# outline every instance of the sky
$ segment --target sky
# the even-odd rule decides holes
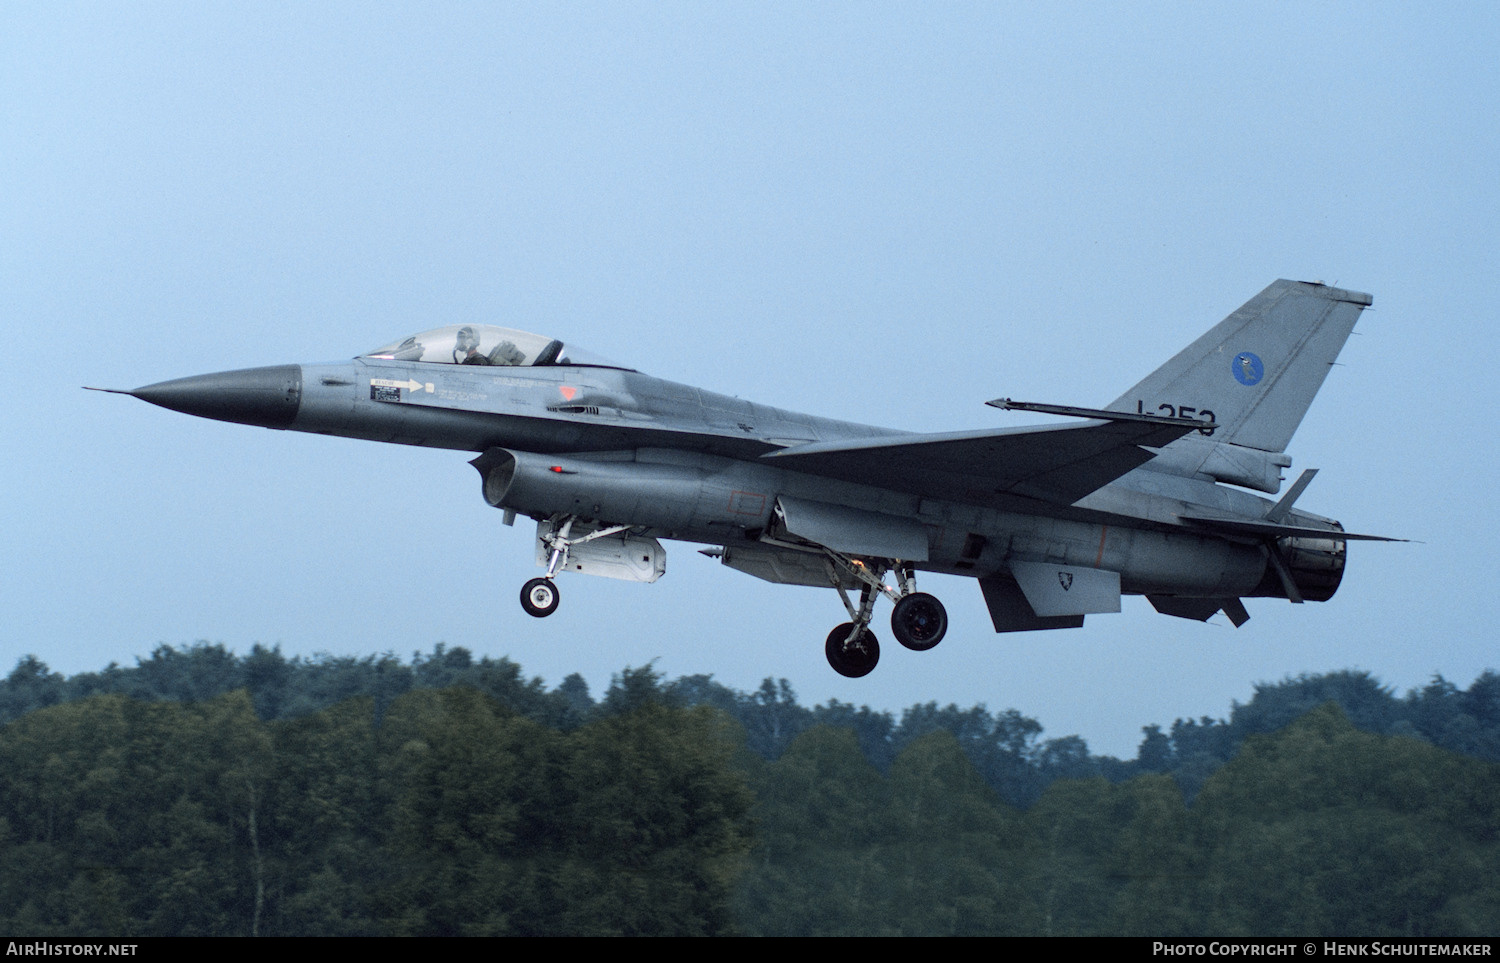
[[[767,677],[788,678],[804,705],[834,699],[895,711],[925,701],[1017,709],[1043,723],[1046,738],[1081,735],[1095,752],[1132,757],[1145,724],[1225,714],[1260,682],[1355,667],[1402,692],[1440,674],[1463,687],[1497,660],[1496,329],[1491,318],[1500,288],[1500,6],[1484,3],[1185,4],[587,3],[12,3],[0,7],[0,328],[13,346],[0,434],[0,518],[9,550],[0,566],[0,672],[29,652],[66,674],[134,663],[162,644],[279,645],[286,655],[429,652],[436,642],[513,660],[551,685],[581,671],[597,695],[622,668],[650,663],[670,677],[701,673],[746,691]],[[947,603],[952,627],[936,650],[912,654],[889,641],[873,675],[844,680],[825,664],[822,640],[846,615],[832,591],[765,584],[669,542],[667,574],[653,585],[564,576],[560,611],[541,621],[520,612],[519,585],[535,574],[532,530],[485,505],[467,455],[215,423],[95,391],[249,366],[341,360],[431,326],[479,321],[544,332],[651,374],[780,407],[920,432],[1038,422],[983,406],[996,396],[1101,407],[1278,277],[1324,281],[1375,296],[1291,446],[1293,470],[1322,469],[1297,506],[1410,544],[1354,543],[1341,590],[1323,605],[1252,599],[1245,627],[1164,618],[1139,597],[1073,631],[995,635],[973,580],[927,575],[918,584]]]

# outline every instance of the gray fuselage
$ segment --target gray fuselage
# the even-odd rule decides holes
[[[651,536],[728,546],[760,541],[772,527],[775,499],[786,496],[919,521],[928,533],[928,558],[913,562],[918,569],[981,577],[1005,571],[1012,559],[1086,566],[1119,572],[1124,593],[1194,596],[1282,595],[1256,543],[1193,530],[1176,518],[1200,510],[1259,518],[1271,504],[1266,499],[1205,480],[1137,469],[1069,507],[997,492],[976,492],[974,501],[926,498],[886,487],[877,476],[862,484],[786,470],[760,460],[767,453],[806,443],[873,438],[897,439],[908,433],[781,410],[616,368],[577,366],[515,368],[426,364],[361,358],[348,362],[255,370],[299,373],[295,414],[279,428],[481,453],[493,449],[569,458],[568,468],[529,494],[518,490],[504,507],[539,518],[567,511],[605,523],[637,526]]]

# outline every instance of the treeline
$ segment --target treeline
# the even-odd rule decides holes
[[[1492,935],[1500,926],[1500,882],[1492,870],[1500,856],[1500,766],[1463,758],[1409,738],[1360,733],[1331,702],[1275,734],[1249,738],[1238,756],[1208,779],[1191,808],[1170,776],[1141,775],[1115,785],[1102,778],[1056,781],[1024,812],[995,799],[947,732],[936,732],[905,747],[884,777],[861,759],[847,730],[809,729],[778,761],[753,767],[758,839],[736,895],[737,918],[746,932],[769,935],[896,935],[1389,936]]]
[[[1259,684],[1248,704],[1234,703],[1227,718],[1178,719],[1169,727],[1147,726],[1134,760],[1094,755],[1079,736],[1044,739],[1042,724],[1012,709],[993,712],[982,706],[918,704],[897,714],[835,701],[803,707],[787,681],[766,679],[754,693],[739,692],[700,675],[658,684],[661,698],[677,706],[707,705],[723,711],[743,729],[745,748],[765,760],[778,760],[799,734],[820,726],[851,729],[866,760],[884,774],[904,747],[932,732],[949,732],[986,784],[1013,806],[1030,807],[1055,780],[1102,777],[1116,784],[1144,774],[1170,774],[1192,801],[1210,775],[1236,756],[1247,737],[1276,732],[1325,702],[1337,703],[1357,729],[1374,734],[1415,736],[1436,746],[1479,759],[1500,763],[1500,674],[1488,670],[1463,690],[1440,676],[1401,697],[1365,672],[1345,671]],[[474,658],[465,648],[436,645],[430,653],[415,653],[408,663],[390,653],[359,658],[326,655],[286,658],[278,649],[257,645],[243,658],[218,645],[202,644],[180,647],[161,646],[135,665],[64,677],[33,656],[24,657],[0,684],[0,725],[39,709],[95,695],[122,695],[137,700],[194,702],[245,689],[261,722],[302,718],[355,697],[369,697],[376,726],[394,700],[414,690],[469,686],[490,696],[507,709],[540,725],[566,732],[613,710],[614,689],[599,703],[576,673],[551,690],[507,658]]]
[[[262,721],[245,689],[190,703],[100,694],[34,711],[0,729],[0,929],[35,936],[169,935],[835,934],[1488,935],[1500,925],[1500,766],[1440,750],[1415,737],[1362,733],[1330,702],[1277,732],[1248,738],[1235,758],[1206,779],[1191,807],[1170,775],[1054,780],[1026,810],[999,799],[949,731],[936,728],[907,742],[881,771],[849,726],[814,725],[797,734],[774,760],[747,751],[748,733],[718,708],[684,705],[650,669],[626,670],[577,726],[544,725],[469,685],[412,689],[388,701],[378,723],[374,698],[359,696],[299,717]]]
[[[649,668],[624,670],[597,701],[576,674],[552,690],[511,662],[438,646],[405,662],[393,656],[292,658],[259,646],[242,658],[214,645],[159,649],[135,666],[65,677],[27,656],[0,687],[0,928],[33,935],[265,934],[1162,934],[1484,935],[1500,928],[1500,765],[1500,678],[1488,671],[1464,691],[1441,678],[1399,697],[1365,673],[1342,672],[1265,684],[1227,717],[1147,727],[1135,760],[1093,756],[1079,738],[1043,739],[1041,724],[1014,711],[916,705],[896,715],[836,702],[805,708],[784,680],[741,694],[702,676],[666,681]]]
[[[653,678],[632,675],[610,692],[611,712],[566,733],[530,720],[471,688],[415,689],[393,700],[376,727],[373,700],[361,696],[297,719],[262,722],[244,690],[193,703],[150,702],[101,694],[30,713],[0,730],[0,931],[37,936],[142,935],[375,935],[712,934],[732,931],[729,897],[750,844],[750,799],[728,721],[711,709],[670,708],[656,696]]]

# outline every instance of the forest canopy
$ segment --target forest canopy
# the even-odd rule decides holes
[[[1488,671],[1464,690],[1440,678],[1400,697],[1365,673],[1345,672],[1268,682],[1226,717],[1147,727],[1134,760],[1094,756],[1080,738],[1044,739],[1042,725],[1014,711],[920,704],[895,714],[836,702],[805,708],[784,680],[739,693],[702,676],[666,680],[649,667],[623,670],[597,700],[577,675],[551,690],[512,662],[439,646],[406,662],[393,656],[299,658],[258,646],[244,657],[204,644],[157,650],[133,666],[65,677],[27,656],[0,686],[0,926],[32,935],[567,934],[1226,934],[1429,935],[1493,933],[1500,918],[1500,886],[1488,870],[1500,855],[1500,678]]]

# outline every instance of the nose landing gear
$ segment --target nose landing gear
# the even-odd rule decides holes
[[[588,532],[577,538],[569,537],[578,516],[556,516],[547,523],[539,524],[538,538],[547,550],[546,575],[526,581],[521,593],[521,605],[528,615],[539,618],[552,614],[558,607],[560,596],[554,580],[559,570],[567,565],[571,549],[626,531],[629,526],[619,525],[609,526],[590,531],[587,525],[580,526],[580,530]]]
[[[573,543],[567,539],[575,518],[568,515],[550,532],[540,536],[550,550],[545,576],[528,580],[521,589],[520,600],[523,609],[527,614],[537,618],[543,618],[555,612],[560,602],[560,594],[553,580],[560,566],[566,562],[569,547]]]

